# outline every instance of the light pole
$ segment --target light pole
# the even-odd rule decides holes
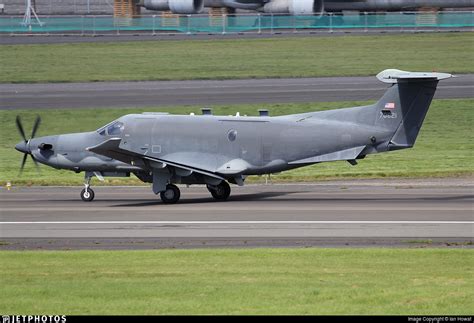
[[[30,31],[31,31],[32,28],[31,27],[32,23],[31,19],[32,13],[34,17],[34,18],[39,25],[42,26],[43,24],[39,19],[32,4],[32,0],[26,0],[26,9],[23,20],[22,25],[27,26],[28,26]]]

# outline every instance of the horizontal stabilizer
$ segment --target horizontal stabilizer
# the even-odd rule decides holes
[[[366,147],[367,146],[361,146],[338,151],[327,154],[317,156],[303,159],[290,162],[288,164],[292,165],[297,164],[308,164],[324,162],[344,160],[355,160]]]
[[[400,80],[409,81],[424,80],[428,79],[435,80],[441,80],[453,77],[452,75],[447,73],[425,72],[411,72],[403,71],[395,69],[388,69],[381,72],[376,76],[381,82],[393,84],[398,82]]]

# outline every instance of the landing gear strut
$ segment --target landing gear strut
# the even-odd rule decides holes
[[[207,185],[207,188],[215,200],[224,201],[228,199],[230,195],[231,191],[231,189],[229,185],[226,181],[222,181],[219,185]]]
[[[95,195],[94,191],[90,188],[90,186],[91,176],[87,176],[86,174],[84,186],[86,187],[81,191],[81,199],[85,202],[90,202],[94,199]]]
[[[174,204],[179,201],[180,195],[180,191],[178,187],[176,185],[172,184],[167,184],[166,186],[166,190],[160,192],[160,196],[164,204]]]

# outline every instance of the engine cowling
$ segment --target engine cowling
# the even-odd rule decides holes
[[[289,13],[293,15],[308,14],[321,14],[324,10],[324,0],[272,0],[264,5],[263,10],[266,13]]]
[[[178,14],[195,14],[201,12],[204,6],[204,0],[143,0],[143,7],[149,10],[164,11],[170,10],[172,12]]]

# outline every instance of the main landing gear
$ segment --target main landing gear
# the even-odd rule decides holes
[[[207,185],[207,188],[213,197],[215,199],[219,201],[224,201],[228,199],[230,195],[231,191],[231,189],[229,185],[226,181],[222,181],[220,184],[216,185]]]
[[[224,201],[228,199],[231,193],[231,189],[228,183],[223,181],[218,185],[207,185],[207,188],[213,197],[215,199],[219,201]],[[160,193],[161,200],[166,204],[174,204],[178,202],[180,198],[180,190],[176,185],[172,184],[167,184],[165,190]]]
[[[179,201],[180,195],[180,191],[178,187],[176,185],[172,184],[167,184],[165,190],[161,192],[160,191],[160,196],[164,204],[174,204]]]
[[[94,199],[95,195],[94,191],[90,188],[90,184],[91,178],[90,176],[86,176],[84,185],[85,187],[81,192],[81,199],[85,202],[90,202]]]

